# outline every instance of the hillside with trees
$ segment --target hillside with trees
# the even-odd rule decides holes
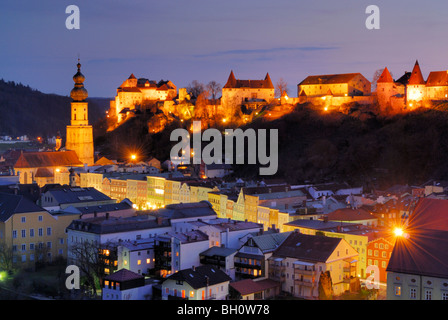
[[[46,94],[22,84],[11,81],[4,81],[3,78],[0,82],[0,135],[8,135],[12,136],[27,135],[31,137],[41,136],[44,137],[53,137],[59,130],[64,136],[66,127],[70,122],[70,106],[71,98],[67,96],[63,96],[54,94]],[[103,98],[88,98],[89,106],[89,120],[92,125],[104,117],[105,112],[109,106],[109,99]]]
[[[279,134],[279,165],[276,177],[281,177],[292,183],[303,183],[337,181],[344,181],[354,184],[362,184],[368,189],[401,183],[416,184],[425,182],[430,179],[448,179],[448,129],[448,113],[443,105],[433,110],[424,108],[401,114],[389,115],[378,114],[373,107],[360,106],[355,104],[348,106],[346,112],[323,112],[308,104],[298,104],[292,112],[274,121],[268,121],[261,117],[241,129],[277,129]],[[176,143],[169,140],[170,132],[178,127],[189,128],[190,122],[173,121],[164,131],[151,135],[148,125],[148,119],[152,115],[145,115],[146,118],[136,117],[117,130],[97,137],[96,146],[104,155],[115,158],[121,154],[125,155],[128,148],[139,150],[145,156],[153,156],[163,161],[169,158],[170,149]],[[258,174],[258,165],[236,165],[234,177],[252,178]]]

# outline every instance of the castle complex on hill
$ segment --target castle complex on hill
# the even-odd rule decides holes
[[[360,73],[329,74],[323,75],[311,75],[307,77],[297,85],[297,97],[275,97],[275,88],[268,72],[264,79],[248,80],[237,79],[233,71],[231,71],[226,83],[222,88],[221,97],[213,101],[206,99],[206,107],[209,119],[224,119],[239,115],[245,123],[249,121],[267,106],[282,106],[308,102],[325,110],[333,108],[338,108],[346,104],[353,102],[363,105],[369,105],[377,102],[381,110],[385,111],[402,112],[420,106],[430,106],[432,101],[448,100],[448,71],[431,71],[426,81],[423,76],[417,60],[411,72],[407,72],[395,81],[386,66],[376,84],[376,91],[372,92],[372,83]],[[117,94],[114,100],[110,102],[109,116],[113,117],[115,126],[119,125],[126,119],[150,106],[155,106],[165,115],[174,115],[181,119],[188,119],[195,116],[196,102],[191,100],[186,88],[177,89],[171,81],[163,81],[157,82],[142,78],[138,79],[132,74],[117,90]],[[196,118],[205,119],[201,114],[196,113]],[[189,104],[187,108],[185,103]]]

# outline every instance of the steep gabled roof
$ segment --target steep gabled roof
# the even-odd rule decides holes
[[[274,89],[269,73],[268,72],[263,80],[244,80],[236,79],[232,69],[227,82],[223,88],[253,88],[266,89],[266,88],[270,89]]]
[[[16,162],[14,166],[16,168],[37,168],[42,167],[73,166],[83,166],[77,155],[75,151],[67,150],[69,151],[45,152],[26,152],[22,153]]]
[[[392,83],[394,82],[392,77],[387,67],[383,70],[383,71],[379,78],[378,77],[377,83]]]
[[[424,81],[423,77],[418,61],[418,59],[415,64],[408,82],[408,85],[412,85],[425,84],[425,79]]]

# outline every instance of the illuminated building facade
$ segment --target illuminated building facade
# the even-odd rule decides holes
[[[275,98],[275,90],[268,72],[263,80],[242,80],[238,79],[237,80],[232,70],[226,83],[222,90],[222,94],[221,103],[224,109],[246,104],[250,109],[252,105],[256,106],[263,104],[269,103]]]
[[[174,99],[177,95],[177,87],[170,81],[164,81],[162,80],[158,82],[144,78],[137,79],[132,73],[117,89],[117,94],[114,100],[110,102],[110,106],[109,117],[116,117],[118,124],[125,120],[128,114],[136,111],[138,105],[142,109],[144,109],[146,104],[150,104],[156,101],[165,101]]]
[[[84,75],[81,72],[81,65],[78,61],[77,67],[78,69],[77,73],[72,77],[75,83],[75,86],[72,90],[70,95],[73,101],[71,104],[71,124],[66,127],[66,149],[75,151],[81,163],[90,166],[94,164],[93,127],[89,125],[88,114],[88,104],[85,100],[88,98],[88,93],[83,84],[85,79]]]

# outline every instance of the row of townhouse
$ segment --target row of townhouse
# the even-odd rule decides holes
[[[138,174],[123,174],[117,173],[105,174],[82,172],[80,178],[82,188],[92,187],[118,201],[129,199],[137,209],[143,210],[161,208],[170,204],[209,201],[219,218],[227,218],[242,221],[246,220],[262,224],[265,230],[274,226],[284,231],[283,225],[297,218],[309,218],[302,215],[297,215],[295,208],[301,205],[307,198],[306,194],[299,189],[293,190],[289,185],[241,188],[237,191],[225,191],[209,182],[200,181],[181,176],[173,176],[174,173],[154,175]]]

